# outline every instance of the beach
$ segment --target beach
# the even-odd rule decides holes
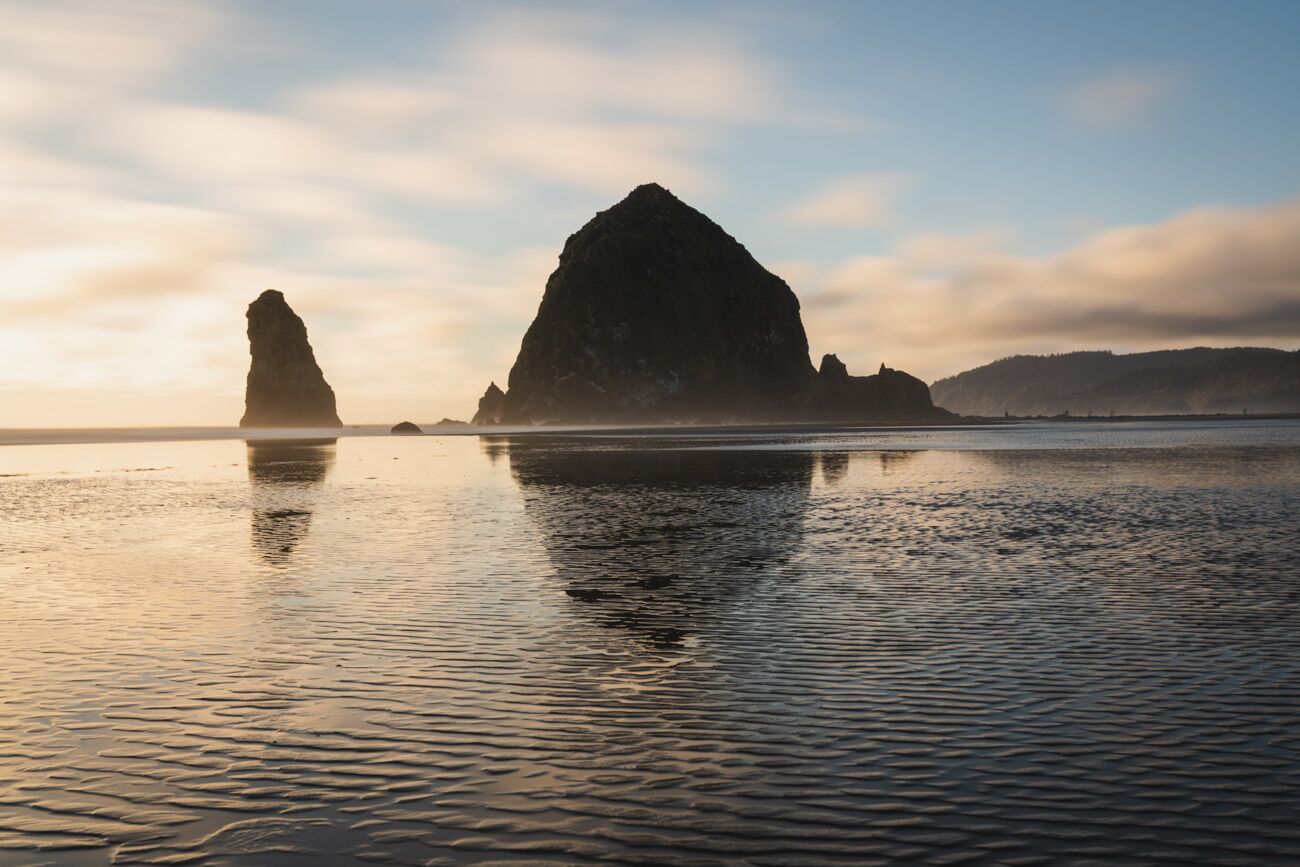
[[[563,863],[1009,863],[1022,854],[1068,860],[1276,863],[1300,857],[1294,817],[1300,698],[1300,536],[1300,424],[1256,422],[727,434],[340,438],[334,443],[247,443],[237,439],[0,448],[0,587],[4,591],[0,864],[198,863],[221,864],[485,863],[507,859]]]

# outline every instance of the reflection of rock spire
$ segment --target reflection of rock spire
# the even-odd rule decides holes
[[[309,531],[312,515],[312,490],[327,477],[335,458],[335,439],[305,441],[248,442],[248,470],[256,505],[252,514],[251,537],[253,546],[266,563],[279,566],[286,565]]]
[[[628,450],[566,449],[562,443],[517,441],[507,446],[512,471],[523,492],[525,512],[540,530],[546,549],[568,596],[600,623],[628,629],[658,644],[675,644],[752,587],[752,581],[791,557],[801,543],[815,456],[805,451],[642,449]]]

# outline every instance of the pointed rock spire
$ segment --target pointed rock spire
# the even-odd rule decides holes
[[[500,424],[506,396],[504,392],[497,386],[495,382],[491,382],[478,404],[478,409],[470,423],[474,425],[493,425]]]
[[[325,380],[307,338],[306,328],[301,318],[290,308],[281,291],[267,290],[248,306],[247,315],[251,360],[246,389],[246,411],[240,422],[240,427],[341,427],[334,393]]]
[[[846,365],[834,354],[827,354],[823,356],[819,370],[819,373],[823,380],[847,380],[849,376]]]

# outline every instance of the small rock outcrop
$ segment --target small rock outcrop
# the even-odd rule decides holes
[[[810,395],[806,416],[809,420],[834,421],[861,421],[883,419],[905,419],[928,420],[951,416],[947,411],[934,407],[928,388],[924,382],[904,372],[888,368],[883,363],[876,374],[867,376],[852,376],[836,355],[827,354],[823,358]]]
[[[453,419],[445,417],[435,424],[435,427],[457,427],[468,426],[468,423],[462,420]]]
[[[500,424],[505,407],[506,394],[493,381],[479,401],[478,408],[470,423],[474,425],[493,425]]]
[[[246,411],[240,422],[240,427],[341,427],[334,392],[325,380],[308,340],[305,326],[301,318],[290,308],[281,291],[267,290],[248,306],[247,315],[251,360],[246,389]]]
[[[422,429],[417,425],[409,421],[404,421],[392,427],[390,433],[396,435],[418,435],[423,434]]]
[[[797,299],[785,281],[765,270],[741,244],[714,222],[657,184],[644,184],[608,210],[599,213],[567,241],[510,373],[502,420],[508,423],[655,421],[688,421],[701,418],[758,419],[789,415],[813,374]]]

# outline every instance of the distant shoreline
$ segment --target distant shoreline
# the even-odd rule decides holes
[[[1209,421],[1245,421],[1300,420],[1300,413],[1018,417],[964,417],[947,420],[909,420],[843,423],[823,422],[791,423],[621,425],[491,426],[421,424],[425,436],[557,436],[595,434],[635,436],[656,435],[827,433],[889,429],[894,430],[1057,423],[1167,423]],[[226,440],[265,441],[392,436],[388,423],[325,428],[257,428],[183,426],[147,428],[62,428],[0,429],[0,446],[97,444]]]

